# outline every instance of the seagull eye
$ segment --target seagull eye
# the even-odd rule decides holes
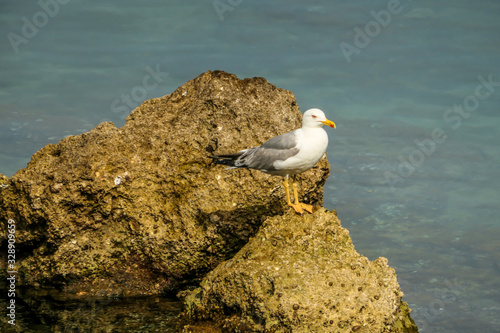
[[[312,115],[312,118],[315,119],[318,117],[316,115]]]

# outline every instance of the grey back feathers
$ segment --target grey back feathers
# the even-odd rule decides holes
[[[225,165],[231,168],[250,168],[262,171],[275,171],[274,162],[279,161],[283,161],[297,154],[299,150],[297,147],[297,142],[294,131],[292,132],[286,133],[273,138],[264,143],[262,146],[252,148],[241,151],[235,154],[211,156],[216,160],[215,163]]]
[[[271,149],[286,150],[291,149],[297,146],[297,142],[295,134],[296,131],[292,131],[275,137],[271,139],[266,142],[261,146],[262,148]]]

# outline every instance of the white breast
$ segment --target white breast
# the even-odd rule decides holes
[[[296,131],[297,142],[298,142],[299,153],[292,157],[291,157],[284,161],[276,161],[274,164],[275,168],[281,171],[280,173],[286,173],[291,175],[300,173],[308,170],[314,166],[319,161],[326,151],[328,144],[328,137],[326,131],[322,128],[303,128]]]

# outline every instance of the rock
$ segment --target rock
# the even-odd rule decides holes
[[[416,332],[417,328],[410,316],[407,304],[401,300],[403,295],[399,287],[394,269],[389,267],[384,257],[371,261],[356,252],[346,229],[342,228],[336,214],[323,209],[311,215],[298,216],[290,212],[284,215],[267,218],[256,235],[231,259],[222,263],[205,277],[197,289],[178,293],[184,304],[183,318],[187,324],[183,328],[183,332],[203,332],[209,329],[221,332]]]
[[[300,127],[302,118],[294,96],[290,91],[277,88],[262,78],[240,80],[234,75],[219,71],[209,71],[188,82],[169,95],[145,101],[129,115],[124,126],[118,129],[111,123],[103,123],[88,133],[65,138],[56,144],[50,144],[34,154],[28,165],[9,179],[2,175],[0,190],[0,217],[2,221],[15,219],[18,281],[19,285],[63,287],[65,291],[90,295],[136,295],[178,291],[180,287],[197,281],[222,261],[228,259],[242,247],[267,217],[282,214],[290,209],[285,203],[282,180],[253,170],[228,170],[210,163],[209,155],[226,153],[258,145],[275,136]],[[329,163],[324,159],[314,168],[299,178],[303,201],[322,206],[322,187],[329,172]],[[1,246],[6,244],[6,223],[1,223]],[[0,271],[5,274],[5,261]]]

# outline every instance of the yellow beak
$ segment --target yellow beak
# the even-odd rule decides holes
[[[327,119],[326,121],[322,121],[323,124],[328,126],[332,128],[336,128],[336,126],[334,122]]]

